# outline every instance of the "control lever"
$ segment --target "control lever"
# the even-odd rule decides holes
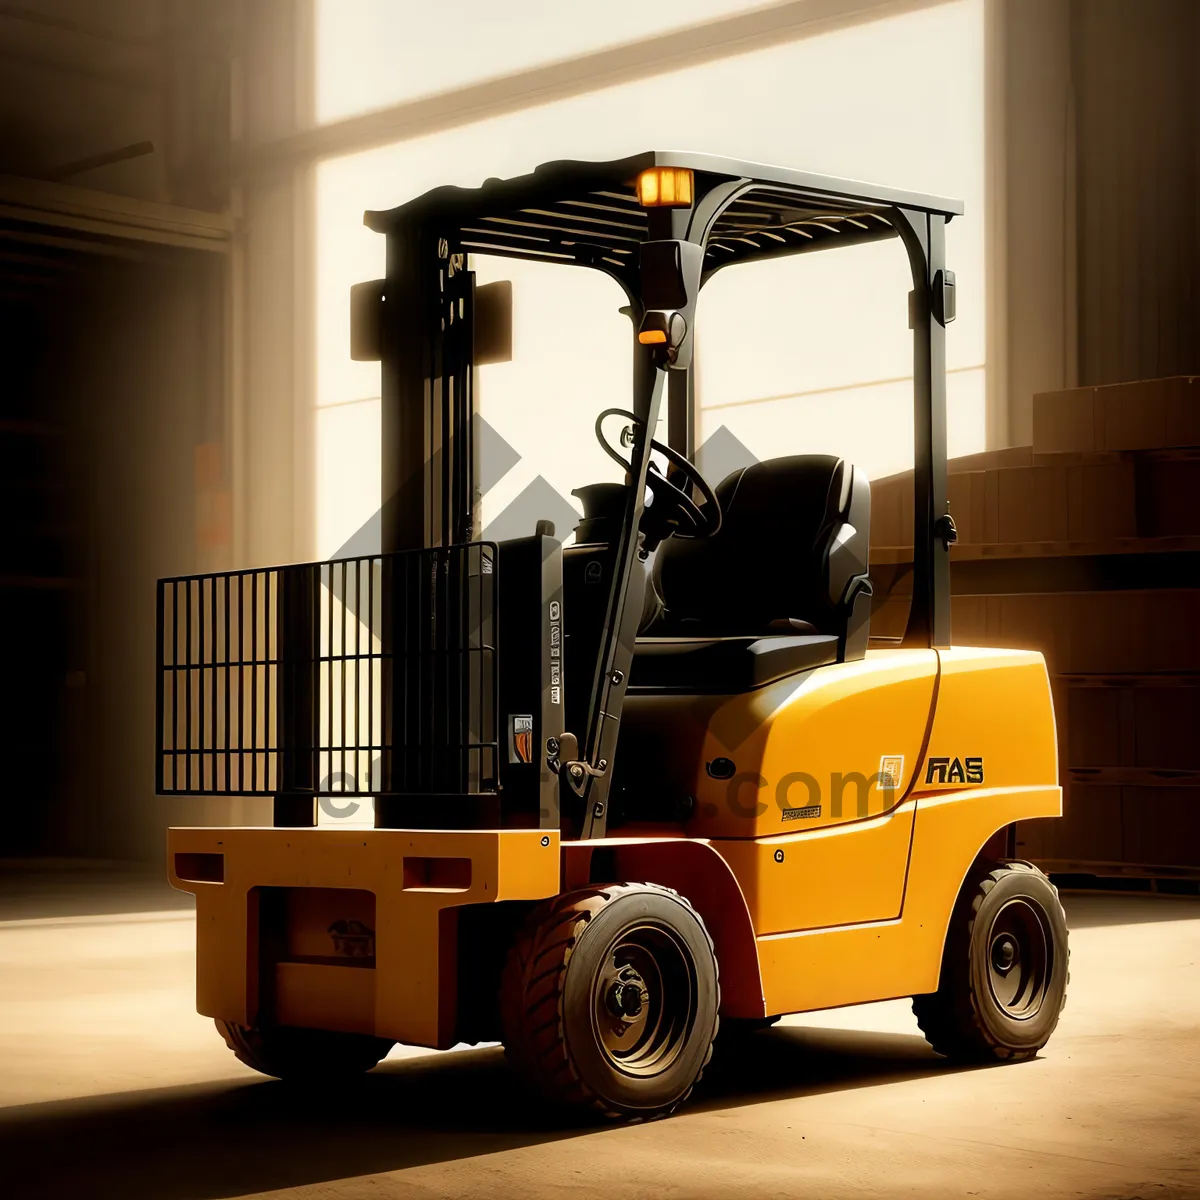
[[[602,759],[596,766],[579,759],[578,737],[571,733],[564,733],[558,738],[547,739],[547,765],[552,772],[561,775],[565,773],[567,781],[573,792],[582,797],[586,789],[588,778],[602,776],[607,771],[608,763]]]

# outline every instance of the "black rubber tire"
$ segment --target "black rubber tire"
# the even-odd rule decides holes
[[[718,1028],[719,982],[714,946],[701,918],[682,895],[658,885],[625,883],[593,887],[560,895],[533,910],[510,949],[502,975],[500,997],[505,1049],[512,1065],[550,1103],[616,1120],[644,1120],[669,1114],[685,1101],[709,1061]],[[596,1030],[594,1016],[598,982],[625,934],[648,929],[662,931],[688,972],[689,1015],[673,1040],[674,1056],[660,1071],[638,1075],[615,1068]]]
[[[358,1076],[375,1067],[395,1045],[393,1041],[357,1034],[284,1027],[264,1029],[246,1027],[217,1019],[214,1023],[228,1046],[243,1064],[262,1074],[285,1080],[324,1082]]]
[[[913,997],[913,1010],[925,1039],[940,1054],[962,1062],[1015,1061],[1032,1058],[1046,1045],[1056,1026],[1065,1003],[1069,974],[1069,943],[1065,914],[1056,889],[1041,870],[1023,860],[983,865],[966,878],[948,929],[937,992]],[[1040,1003],[1026,1015],[1014,1017],[997,997],[992,983],[991,964],[997,920],[1015,901],[1036,915],[1046,952]]]

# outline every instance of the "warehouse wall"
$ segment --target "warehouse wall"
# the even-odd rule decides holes
[[[1070,76],[1070,0],[989,0],[987,51],[990,78],[988,152],[991,241],[989,259],[989,446],[1028,444],[1031,436],[1031,397],[1035,392],[1075,383],[1073,246],[1074,230],[1073,101]]]
[[[1115,383],[1200,370],[1200,210],[1197,186],[1200,28],[1200,7],[1192,0],[1087,0],[1072,7],[1073,71],[1077,101],[1077,165],[1079,284],[1079,383]]]
[[[1195,65],[1200,47],[1200,6],[1184,0],[991,0],[988,57],[996,82],[991,94],[990,155],[994,222],[989,360],[993,379],[990,443],[1027,446],[1032,440],[1032,395],[1082,384],[1104,384],[1200,370],[1200,191],[1200,85]]]
[[[203,530],[198,527],[197,489],[205,455],[201,447],[221,444],[223,415],[221,258],[183,253],[162,262],[108,266],[92,275],[58,333],[57,349],[64,365],[52,384],[67,400],[71,424],[85,455],[87,558],[81,573],[88,595],[81,703],[88,709],[80,728],[87,731],[86,772],[77,772],[48,825],[43,852],[151,862],[161,856],[164,825],[204,820],[204,802],[170,803],[155,796],[154,756],[156,579],[201,569]]]
[[[0,831],[0,856],[72,856],[154,861],[162,857],[165,825],[217,816],[202,802],[169,805],[154,795],[155,581],[161,575],[225,567],[230,559],[227,268],[231,63],[237,54],[241,0],[106,0],[105,4],[33,0],[0,8],[0,188],[0,293],[5,329],[0,408],[6,568],[0,571],[0,620],[10,639],[6,659],[12,677],[2,735],[11,817]]]

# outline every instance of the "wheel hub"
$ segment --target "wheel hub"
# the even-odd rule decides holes
[[[647,1077],[659,1074],[672,1064],[685,1046],[697,1008],[695,965],[676,934],[668,928],[648,922],[625,929],[613,942],[593,982],[592,1021],[598,1047],[610,1066],[626,1075]]]
[[[992,961],[994,969],[1002,975],[1007,975],[1017,963],[1019,959],[1019,948],[1015,940],[1010,935],[1002,935],[995,939],[992,948]]]
[[[1009,1019],[1026,1020],[1036,1016],[1049,989],[1053,968],[1053,948],[1047,920],[1039,905],[1027,897],[1009,900],[992,919],[986,973],[992,995],[998,1007]]]
[[[631,1021],[641,1015],[643,1009],[650,997],[642,977],[633,968],[625,967],[609,988],[607,995],[607,1006],[613,1016],[623,1020]]]

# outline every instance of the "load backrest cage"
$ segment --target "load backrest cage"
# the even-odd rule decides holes
[[[492,793],[497,788],[499,764],[495,638],[498,566],[495,544],[476,543],[300,565],[165,579],[158,586],[158,791],[163,794],[295,796],[308,803],[322,795],[407,795],[435,801],[439,795]]]

